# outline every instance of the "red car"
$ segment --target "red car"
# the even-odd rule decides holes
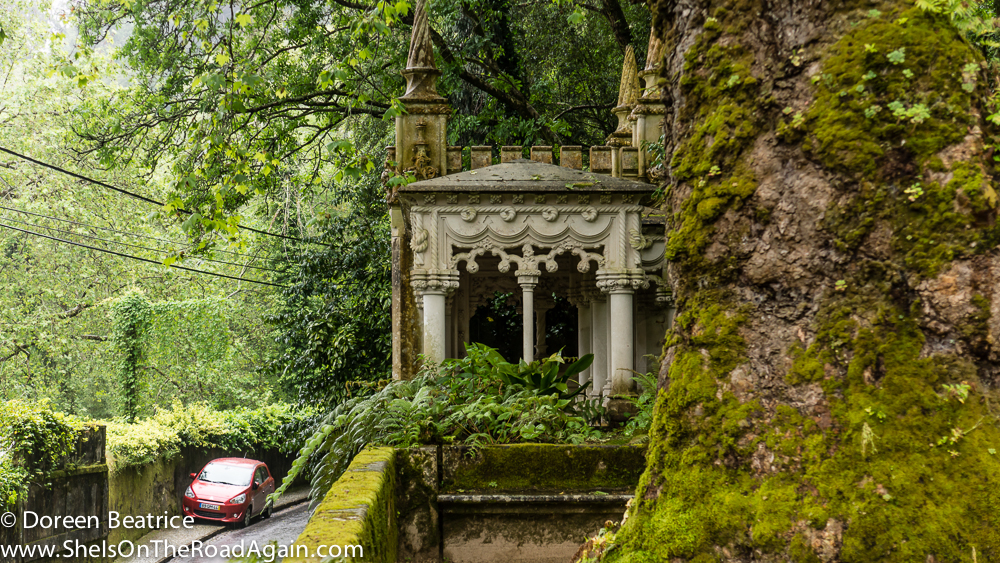
[[[241,458],[221,458],[209,462],[198,474],[192,473],[191,476],[194,480],[184,493],[183,504],[183,515],[229,523],[240,523],[244,526],[250,525],[251,519],[258,515],[269,519],[273,509],[270,503],[266,503],[267,496],[275,490],[275,482],[266,465],[259,461]]]

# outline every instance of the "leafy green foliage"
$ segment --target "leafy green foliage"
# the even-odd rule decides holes
[[[590,383],[578,387],[571,393],[568,388],[568,382],[573,381],[576,376],[591,365],[594,358],[593,354],[588,354],[578,359],[563,369],[566,359],[558,352],[544,359],[527,363],[523,359],[517,364],[508,363],[495,349],[475,343],[465,345],[467,357],[460,360],[446,360],[445,366],[461,369],[460,377],[476,378],[488,374],[506,385],[517,385],[536,392],[541,395],[557,394],[560,399],[572,399],[587,389]]]
[[[300,402],[323,407],[330,407],[349,396],[351,384],[389,379],[391,367],[391,272],[389,260],[391,253],[387,210],[378,184],[369,176],[352,185],[335,200],[345,211],[332,213],[320,221],[324,233],[319,239],[329,246],[301,245],[285,251],[288,273],[281,279],[290,285],[269,317],[274,327],[275,347],[268,367],[288,393],[299,398]]]
[[[652,373],[642,374],[634,371],[634,376],[642,390],[639,396],[635,398],[636,412],[627,422],[623,434],[627,436],[648,436],[649,430],[652,424],[654,408],[657,396],[658,383],[656,374]]]
[[[92,48],[120,27],[132,27],[115,54],[135,76],[134,87],[119,97],[92,101],[75,109],[76,129],[102,164],[111,168],[131,163],[167,174],[174,195],[163,216],[172,217],[182,207],[196,214],[179,218],[189,236],[212,242],[240,237],[240,211],[252,202],[282,200],[288,192],[320,190],[354,175],[378,173],[374,154],[356,144],[355,131],[393,117],[403,110],[394,99],[401,94],[413,4],[381,1],[368,5],[344,2],[302,4],[288,0],[270,0],[229,11],[216,2],[77,0],[72,11],[81,29],[81,44]],[[438,86],[457,110],[450,133],[454,142],[518,144],[599,144],[614,127],[609,109],[615,102],[624,46],[633,43],[641,57],[651,23],[647,7],[607,0],[604,9],[592,11],[545,2],[523,6],[507,0],[448,1],[429,3],[430,18],[443,75]],[[55,63],[58,68],[82,65],[68,57]]]
[[[343,402],[331,412],[314,423],[310,437],[300,452],[285,483],[290,483],[305,469],[310,460],[316,462],[311,497],[320,498],[343,472],[356,454],[368,445],[386,445],[407,447],[424,444],[465,444],[475,446],[527,442],[580,443],[601,438],[602,434],[580,413],[580,404],[561,397],[556,383],[543,388],[507,383],[500,374],[516,367],[497,359],[495,350],[483,346],[469,345],[469,357],[444,362],[439,366],[427,367],[413,380],[392,382],[376,393]],[[540,374],[542,365],[558,367],[562,362],[551,359],[544,362],[533,362],[531,370]],[[280,496],[284,491],[284,486],[274,494]]]
[[[289,451],[289,441],[285,436],[284,427],[301,421],[311,415],[312,411],[295,409],[289,405],[279,403],[256,409],[243,408],[227,411],[216,411],[203,404],[182,405],[176,402],[170,409],[161,409],[153,416],[130,424],[120,421],[106,421],[108,436],[107,450],[113,461],[114,471],[145,465],[160,460],[168,460],[177,455],[182,447],[220,448],[235,452],[251,452],[266,449]]]
[[[121,415],[129,422],[134,422],[139,413],[143,379],[141,370],[145,355],[145,338],[148,333],[152,311],[148,301],[141,293],[133,291],[126,294],[112,306],[113,323],[112,340],[117,353],[117,360],[115,370],[119,385],[119,401]]]
[[[58,468],[74,451],[77,437],[83,426],[82,420],[54,411],[48,403],[36,403],[14,400],[0,404],[0,509],[13,504],[31,481],[43,479],[46,474]]]

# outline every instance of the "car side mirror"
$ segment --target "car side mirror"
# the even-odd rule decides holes
[[[194,473],[190,473],[190,477],[193,479],[196,479],[197,477],[198,476]]]
[[[256,490],[259,488],[259,484],[256,482],[254,482],[252,486],[253,491],[254,490]]]

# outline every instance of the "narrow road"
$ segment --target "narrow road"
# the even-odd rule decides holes
[[[194,528],[168,529],[156,530],[135,542],[135,553],[127,557],[120,557],[114,563],[165,563],[169,561],[227,561],[227,559],[210,558],[194,559],[178,556],[178,550],[183,547],[190,546],[195,542],[202,542],[203,547],[213,542],[213,538],[221,540],[228,535],[245,531],[235,531],[225,525],[215,522],[200,520],[195,523]],[[271,528],[288,526],[293,541],[305,526],[305,521],[298,523],[301,516],[291,516],[292,513],[306,512],[309,489],[308,485],[290,489],[275,503],[275,511],[270,521],[262,520],[258,517],[245,532],[264,535],[265,543],[257,542],[261,549],[272,540],[265,536],[271,532],[259,532],[258,528]],[[221,549],[221,545],[208,551],[215,554]],[[264,561],[270,558],[264,557]]]
[[[227,531],[206,541],[201,547],[201,554],[193,553],[191,557],[173,557],[169,563],[226,563],[235,557],[247,557],[256,546],[261,561],[279,560],[277,557],[269,557],[265,550],[270,549],[272,554],[279,553],[278,546],[288,546],[296,540],[305,527],[309,518],[308,503],[303,503],[274,514],[269,520],[255,519],[252,525],[247,528]]]

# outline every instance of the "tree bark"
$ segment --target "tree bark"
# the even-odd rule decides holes
[[[981,117],[997,111],[985,104],[989,90],[980,54],[943,15],[923,12],[908,1],[739,0],[660,0],[655,7],[656,24],[666,45],[662,68],[666,104],[668,260],[679,313],[666,339],[646,473],[608,561],[1000,561],[1000,452],[995,399],[1000,370],[1000,257],[992,160],[984,146],[996,130]]]

